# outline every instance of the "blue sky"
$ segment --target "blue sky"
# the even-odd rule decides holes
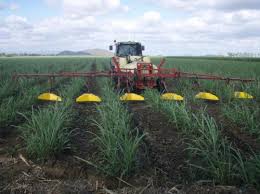
[[[29,17],[31,22],[36,22],[47,17],[55,16],[61,14],[61,9],[55,9],[48,6],[45,1],[37,0],[21,0],[17,1],[11,0],[0,0],[0,1],[4,7],[4,9],[0,12],[1,14],[1,16],[16,15],[25,17],[29,19]],[[11,7],[13,5],[17,7],[13,9]]]
[[[260,0],[254,0],[153,0],[0,0],[0,52],[30,52],[53,53],[65,50],[81,50],[93,48],[100,48],[107,49],[114,39],[121,41],[131,40],[140,41],[146,46],[146,54],[156,55],[160,54],[165,55],[194,55],[217,54],[225,54],[228,52],[249,52],[260,53]]]

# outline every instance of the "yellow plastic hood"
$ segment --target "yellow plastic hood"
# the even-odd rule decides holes
[[[140,95],[133,93],[127,93],[122,96],[120,98],[121,101],[144,101],[144,97]]]
[[[181,96],[175,93],[166,93],[162,95],[161,98],[163,100],[167,100],[172,101],[170,100],[175,101],[183,101],[184,98]]]
[[[83,95],[79,96],[76,100],[76,102],[101,102],[101,98],[91,93],[84,93]]]
[[[235,93],[234,91],[234,97],[240,99],[252,99],[255,98],[251,95],[245,92],[240,92],[236,91]]]
[[[216,95],[206,92],[199,92],[195,97],[196,99],[200,99],[212,101],[219,101],[219,99]]]
[[[39,101],[40,100],[49,101],[63,101],[60,99],[62,98],[52,93],[44,93],[38,96]]]

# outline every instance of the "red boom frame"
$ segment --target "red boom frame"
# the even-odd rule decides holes
[[[253,79],[227,78],[225,77],[207,74],[202,74],[183,72],[179,71],[175,68],[167,69],[162,67],[165,61],[163,58],[155,70],[152,63],[140,62],[137,63],[137,69],[129,69],[121,68],[116,57],[113,57],[112,60],[114,67],[113,71],[98,71],[86,72],[69,72],[49,73],[37,74],[39,73],[23,74],[14,74],[13,78],[16,79],[19,77],[33,78],[34,77],[47,77],[52,80],[56,77],[109,77],[113,78],[113,80],[117,81],[117,87],[119,88],[123,85],[129,91],[131,87],[135,87],[137,89],[141,90],[147,88],[154,88],[158,86],[158,80],[165,86],[164,80],[167,78],[175,79],[178,78],[197,79],[212,80],[223,80],[228,82],[231,81],[238,81],[247,82],[256,81]]]

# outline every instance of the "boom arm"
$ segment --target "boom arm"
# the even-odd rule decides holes
[[[51,78],[60,77],[71,77],[69,78],[78,77],[127,77],[131,78],[137,75],[134,73],[132,73],[132,69],[121,69],[122,71],[115,72],[103,71],[81,72],[70,72],[48,73],[28,73],[30,74],[17,73],[13,74],[13,79],[16,79],[22,77],[30,78],[43,77]],[[160,79],[169,78],[175,79],[180,78],[193,79],[212,80],[235,81],[247,82],[251,82],[256,80],[250,79],[232,78],[215,75],[207,74],[203,74],[184,72],[178,71],[175,69],[169,69],[159,68],[157,69],[153,69],[153,73],[144,74],[140,75],[144,78],[146,77],[153,78],[162,78]]]

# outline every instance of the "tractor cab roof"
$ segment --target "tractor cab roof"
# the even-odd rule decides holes
[[[127,42],[119,42],[115,43],[118,45],[119,44],[140,44],[141,46],[141,43],[139,42],[129,41],[125,41]]]

